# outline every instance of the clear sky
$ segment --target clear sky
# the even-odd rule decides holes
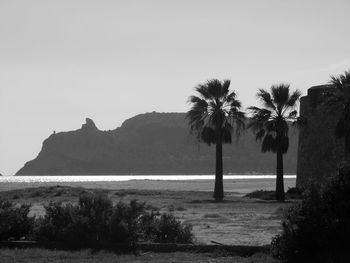
[[[350,0],[344,0],[258,0],[254,1],[244,0],[178,0],[174,1],[158,0],[121,1],[113,0],[40,0],[0,0],[0,173],[13,174],[27,161],[36,157],[40,150],[42,143],[53,131],[64,131],[78,129],[87,117],[92,118],[101,130],[115,129],[126,119],[140,113],[153,111],[168,112],[184,112],[188,110],[187,98],[192,94],[194,85],[211,78],[230,79],[245,107],[256,103],[255,93],[258,88],[267,88],[273,83],[288,82],[294,88],[300,89],[304,95],[308,87],[327,82],[330,74],[338,74],[350,68]]]

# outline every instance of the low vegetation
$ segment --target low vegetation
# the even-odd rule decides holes
[[[192,227],[177,220],[172,214],[166,213],[160,213],[154,210],[147,210],[146,204],[132,200],[128,203],[120,202],[114,205],[107,195],[91,193],[84,193],[80,195],[78,203],[74,205],[70,203],[58,202],[50,202],[45,208],[45,215],[37,218],[28,216],[30,205],[24,205],[19,206],[9,201],[0,201],[0,240],[9,240],[30,239],[42,242],[62,242],[69,247],[87,247],[107,243],[119,243],[131,245],[141,241],[167,243],[191,243],[193,240]]]
[[[159,213],[156,218],[160,219],[162,213],[171,213],[177,219],[184,223],[193,224],[192,234],[194,234],[196,243],[209,244],[213,241],[229,245],[252,245],[257,246],[266,245],[270,243],[273,236],[280,232],[281,227],[280,224],[283,214],[283,210],[291,205],[291,202],[282,203],[274,202],[258,202],[254,199],[242,198],[233,193],[226,192],[225,201],[219,204],[212,199],[212,193],[205,191],[176,191],[157,189],[159,190],[136,189],[137,184],[133,182],[128,185],[131,189],[115,189],[111,190],[98,188],[85,188],[70,186],[58,185],[21,189],[16,189],[5,191],[0,191],[0,199],[8,198],[13,202],[19,204],[31,204],[29,216],[44,217],[46,213],[45,207],[51,203],[56,203],[78,205],[79,201],[79,196],[90,193],[94,193],[97,195],[107,195],[115,205],[121,201],[127,204],[134,199],[146,202],[145,210],[149,212]],[[40,197],[32,197],[33,192],[40,192]],[[15,195],[16,199],[12,199]]]
[[[301,203],[290,208],[286,214],[282,224],[283,230],[282,234],[277,236],[273,239],[271,247],[273,255],[278,258],[288,262],[350,262],[349,238],[350,234],[350,179],[349,174],[337,177],[322,190],[314,186],[307,187],[303,194],[303,199]]]
[[[30,209],[30,205],[22,204],[23,205],[18,205],[6,200],[0,200],[0,240],[19,239],[23,237],[28,235],[32,229],[33,224],[34,222],[34,218],[27,217]]]
[[[276,200],[276,195],[275,191],[259,190],[252,192],[245,195],[245,197],[258,199],[265,200]],[[285,195],[286,200],[291,199],[301,199],[301,196],[302,194],[300,190],[294,187],[288,189]]]

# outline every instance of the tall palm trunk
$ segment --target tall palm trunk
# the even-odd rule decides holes
[[[223,167],[222,148],[221,129],[217,127],[216,135],[217,133],[216,139],[217,137],[216,144],[216,163],[215,180],[214,197],[216,201],[220,201],[222,200],[224,196],[223,183]]]
[[[277,177],[276,178],[276,199],[279,201],[284,201],[285,199],[284,187],[283,176],[283,153],[282,155],[281,151],[277,151],[277,169],[276,173]]]

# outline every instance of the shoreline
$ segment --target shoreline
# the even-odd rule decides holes
[[[31,180],[25,181],[10,181],[0,180],[0,191],[29,188],[44,186],[67,186],[89,188],[95,188],[113,190],[127,189],[150,190],[188,191],[205,191],[203,192],[213,191],[214,185],[214,178],[212,179],[188,180],[144,180],[104,181],[87,181],[89,180],[81,181],[35,181]],[[242,179],[228,179],[224,177],[224,191],[228,193],[236,193],[241,196],[255,190],[275,190],[275,178]],[[284,179],[285,188],[286,190],[290,187],[295,187],[296,179],[288,177]]]

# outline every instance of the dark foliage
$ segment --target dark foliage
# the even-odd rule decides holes
[[[349,240],[350,234],[350,175],[341,175],[328,184],[322,191],[315,187],[310,187],[303,192],[303,201],[298,205],[291,207],[286,214],[282,224],[283,230],[282,234],[275,237],[272,242],[272,254],[276,257],[288,262],[350,262],[350,244]]]
[[[50,203],[46,208],[46,213],[44,217],[37,220],[36,235],[37,240],[45,242],[51,241],[58,242],[65,242],[67,246],[76,247],[81,247],[101,244],[102,243],[122,243],[132,245],[139,241],[146,241],[166,243],[168,242],[183,243],[188,243],[192,241],[192,236],[191,227],[183,224],[175,219],[172,215],[162,214],[161,216],[153,211],[147,211],[144,203],[140,203],[134,200],[127,204],[122,202],[113,205],[110,199],[106,195],[90,194],[85,194],[80,197],[78,205],[65,204],[59,203]],[[158,238],[160,236],[166,238]]]
[[[37,241],[52,241],[65,242],[69,244],[82,245],[86,245],[91,244],[108,239],[108,222],[111,215],[113,206],[110,200],[105,195],[85,194],[80,197],[78,205],[64,204],[57,202],[52,202],[47,206],[45,207],[46,213],[44,217],[37,220],[36,237]]]
[[[23,238],[27,238],[31,231],[33,227],[34,217],[27,217],[30,209],[30,205],[22,204],[24,205],[17,205],[9,201],[0,200],[0,240],[3,241],[11,239],[17,240]]]
[[[230,80],[220,81],[216,79],[212,79],[203,84],[198,85],[195,89],[198,96],[192,96],[188,99],[191,104],[191,108],[187,113],[187,118],[191,128],[191,130],[197,132],[198,138],[209,145],[219,143],[232,143],[232,134],[234,130],[238,135],[244,127],[245,114],[240,111],[241,107],[241,102],[237,100],[237,96],[235,92],[229,90],[230,84]]]
[[[336,93],[331,94],[329,102],[335,102],[337,101],[341,103],[343,108],[335,130],[335,133],[338,138],[345,138],[345,146],[346,154],[350,154],[350,70],[345,71],[343,75],[335,76],[331,76],[330,84],[336,88]]]
[[[144,231],[146,239],[153,242],[162,243],[192,243],[194,238],[192,231],[192,226],[190,225],[184,224],[177,220],[174,215],[165,213],[159,216],[159,214],[151,213],[144,216],[142,222],[142,227]]]
[[[245,195],[245,197],[258,199],[265,200],[276,200],[276,195],[275,191],[259,190],[255,190],[257,191],[254,191]],[[288,188],[288,189],[286,193],[286,199],[301,199],[301,192],[298,188],[292,187],[294,188]]]
[[[255,191],[254,191],[245,195],[245,197],[258,199],[265,200],[276,200],[276,198],[275,191],[257,190]]]
[[[296,90],[294,92],[290,92],[290,84],[280,84],[271,86],[270,91],[260,89],[257,94],[258,99],[262,102],[263,107],[261,108],[254,106],[248,108],[252,115],[248,128],[252,129],[255,134],[257,140],[261,141],[261,152],[272,152],[277,154],[276,181],[276,199],[283,202],[285,198],[284,189],[283,176],[284,172],[283,165],[283,155],[289,150],[289,126],[288,122],[301,123],[301,122],[297,116],[296,106],[301,95],[300,91]]]
[[[241,111],[241,102],[237,100],[237,96],[235,92],[229,90],[230,84],[230,80],[219,81],[218,79],[207,80],[206,84],[199,84],[195,89],[197,93],[197,96],[191,96],[189,100],[191,107],[186,116],[188,120],[192,132],[196,132],[198,140],[207,143],[208,145],[215,144],[216,146],[216,160],[215,177],[214,198],[218,201],[222,200],[224,196],[223,187],[223,170],[222,143],[232,143],[232,133],[235,131],[238,136],[245,125],[245,114]]]

